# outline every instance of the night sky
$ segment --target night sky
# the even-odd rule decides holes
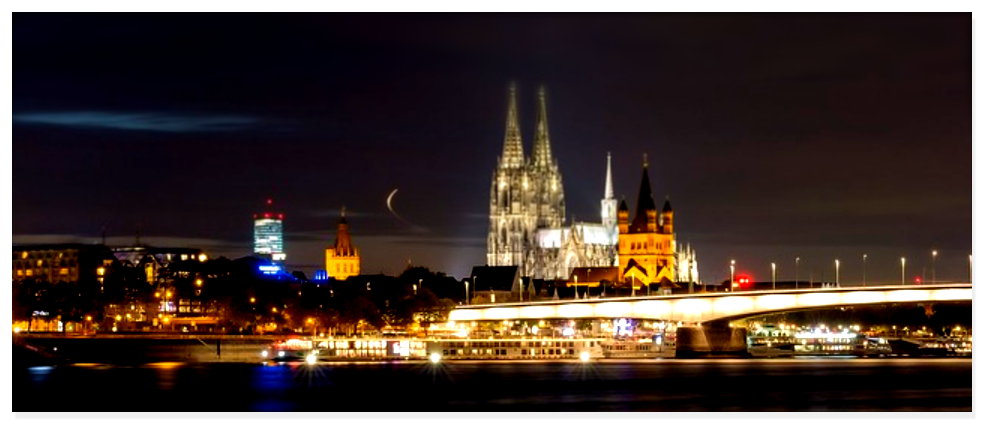
[[[675,207],[677,239],[695,248],[704,282],[727,279],[729,258],[760,281],[769,279],[769,262],[778,262],[780,279],[793,279],[793,257],[801,256],[800,277],[833,280],[834,258],[841,258],[841,283],[851,284],[861,279],[861,254],[868,253],[868,281],[899,281],[899,256],[907,256],[907,276],[930,275],[930,250],[938,248],[937,278],[965,281],[971,242],[971,14],[115,14],[13,14],[13,238],[15,243],[76,241],[97,242],[104,227],[109,245],[132,243],[138,231],[143,242],[160,246],[190,246],[235,259],[251,252],[252,216],[269,196],[284,214],[289,267],[309,272],[323,267],[323,248],[333,242],[339,207],[346,205],[354,241],[363,254],[363,272],[399,273],[409,261],[460,277],[484,261],[491,175],[502,146],[508,82],[519,85],[520,123],[527,153],[531,151],[536,86],[546,85],[552,146],[564,180],[568,219],[598,221],[606,152],[612,151],[616,194],[635,208],[643,152],[648,154],[656,203],[668,195]],[[388,212],[385,197],[397,188],[392,205],[405,222]]]

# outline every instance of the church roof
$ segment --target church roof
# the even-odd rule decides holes
[[[469,289],[476,292],[492,290],[501,291],[511,291],[519,276],[518,266],[476,266],[472,268],[470,276],[473,286]]]
[[[667,196],[662,209],[662,212],[669,212],[673,210],[670,204],[668,196]]]
[[[345,209],[343,205],[341,212],[341,216],[338,222],[336,237],[334,245],[335,253],[338,256],[356,256],[355,250],[352,244],[350,235],[348,231],[348,224],[345,215]]]
[[[652,196],[652,192],[649,180],[648,171],[648,163],[644,162],[640,187],[637,203],[637,209],[631,225],[630,232],[645,232],[647,227],[647,211],[655,211],[656,207]]]

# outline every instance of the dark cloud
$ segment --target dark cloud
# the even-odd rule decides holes
[[[49,125],[88,128],[100,128],[126,130],[170,132],[198,132],[233,131],[249,129],[260,122],[257,118],[241,116],[227,115],[199,116],[151,112],[139,113],[96,111],[72,111],[68,112],[50,112],[16,113],[13,117],[13,123],[18,124]]]

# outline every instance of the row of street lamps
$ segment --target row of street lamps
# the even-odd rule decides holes
[[[932,250],[931,253],[932,260],[931,265],[931,282],[935,284],[936,280],[935,264],[938,254],[938,250]],[[862,286],[866,286],[866,264],[868,256],[866,253],[862,255]],[[776,290],[776,282],[777,262],[771,262],[771,266],[772,276],[771,274],[772,289]],[[901,279],[902,285],[906,285],[905,274],[906,257],[900,257],[901,273]],[[839,279],[840,259],[834,259],[835,273],[835,284],[839,287]],[[799,274],[798,270],[800,261],[800,257],[796,257],[794,262],[795,264],[795,281],[796,287],[798,290]],[[734,284],[734,279],[736,260],[731,259],[729,267],[730,269],[730,282]],[[968,278],[972,280],[972,255],[968,255]]]

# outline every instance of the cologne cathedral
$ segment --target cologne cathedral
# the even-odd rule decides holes
[[[644,165],[644,187],[640,187],[639,208],[647,224],[632,226],[631,237],[624,221],[627,210],[623,200],[621,209],[614,195],[610,153],[607,160],[604,196],[600,202],[600,222],[566,222],[563,180],[556,159],[552,154],[547,117],[545,89],[541,87],[537,95],[537,107],[532,158],[525,156],[519,121],[515,85],[509,91],[503,152],[493,174],[491,187],[487,261],[489,266],[517,266],[521,276],[549,280],[567,280],[585,270],[596,270],[595,275],[617,275],[618,282],[649,283],[698,281],[695,254],[689,248],[677,250],[672,224],[672,211],[665,210],[657,216],[648,183],[648,174]],[[648,243],[645,249],[625,249],[637,245],[632,242],[619,244],[620,230],[627,238],[651,238],[642,234],[660,235],[660,244]],[[624,264],[619,261],[620,252],[628,256]],[[650,219],[658,219],[659,226],[648,225]],[[604,268],[613,272],[601,272]]]

